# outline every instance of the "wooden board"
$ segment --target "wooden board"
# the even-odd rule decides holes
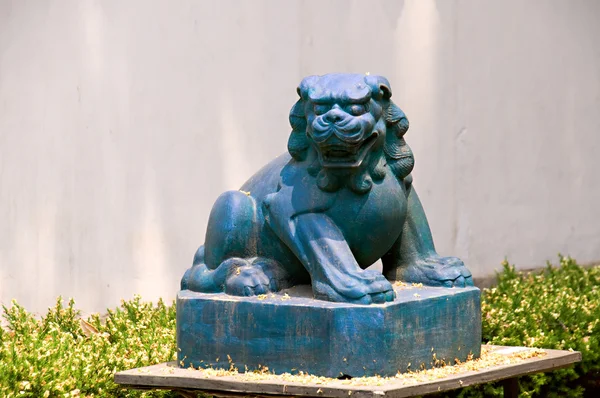
[[[381,379],[377,385],[351,385],[348,380],[339,380],[331,379],[324,383],[286,381],[274,375],[260,380],[249,380],[243,373],[221,376],[210,375],[200,370],[178,368],[174,362],[167,363],[115,373],[115,382],[125,387],[145,389],[168,389],[184,391],[201,391],[217,396],[290,396],[352,398],[373,398],[390,397],[394,398],[409,397],[448,390],[521,376],[527,374],[536,373],[558,369],[581,361],[581,352],[554,350],[542,350],[543,355],[520,360],[516,363],[495,365],[472,371],[466,371],[429,381],[422,381],[416,384],[393,378]],[[533,349],[521,347],[484,346],[491,352],[498,355],[514,356],[515,353],[531,351]]]

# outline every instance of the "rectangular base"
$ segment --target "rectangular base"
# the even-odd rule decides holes
[[[206,294],[180,290],[177,298],[177,329],[178,361],[182,367],[208,367],[229,369],[233,365],[241,371],[267,368],[274,373],[296,373],[300,371],[311,374],[330,377],[349,376],[392,376],[399,372],[429,368],[443,363],[452,365],[456,360],[465,361],[470,354],[476,358],[480,355],[481,333],[480,292],[478,288],[442,288],[405,286],[397,288],[395,301],[386,304],[362,305],[328,302],[305,297],[291,297],[285,294],[273,294],[255,297],[239,297],[222,294]]]

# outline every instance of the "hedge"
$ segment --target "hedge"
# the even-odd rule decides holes
[[[97,314],[82,320],[73,300],[63,304],[62,298],[39,320],[14,301],[10,307],[3,306],[4,327],[0,328],[0,397],[175,397],[175,393],[164,391],[143,391],[126,390],[113,383],[113,375],[117,371],[159,363],[176,359],[175,333],[175,303],[166,304],[161,300],[156,304],[144,302],[136,295],[132,300],[122,301],[120,306],[112,310],[102,319]],[[559,256],[559,266],[548,265],[543,271],[532,273],[517,272],[514,266],[504,262],[495,287],[482,291],[483,342],[493,344],[576,350],[582,352],[584,361],[570,368],[520,378],[521,396],[558,397],[600,396],[600,267],[588,268],[579,266],[572,258]],[[490,383],[453,392],[440,396],[465,398],[502,396],[502,391],[496,384]]]

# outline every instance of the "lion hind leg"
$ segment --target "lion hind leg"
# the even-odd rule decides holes
[[[228,191],[219,196],[212,208],[208,223],[204,248],[204,263],[210,269],[215,269],[226,260],[233,257],[246,258],[251,258],[257,255],[258,228],[256,203],[253,197],[248,193],[240,191]]]
[[[259,257],[245,259],[236,257],[229,258],[214,269],[209,269],[204,262],[204,249],[201,245],[194,258],[194,265],[186,271],[181,282],[181,289],[207,293],[225,292],[229,294],[241,296],[250,296],[274,292],[291,287],[293,278],[288,274],[287,270],[276,261],[267,258]]]
[[[195,286],[199,284],[197,283],[190,282],[194,279],[198,278],[199,271],[203,271],[199,273],[204,274],[204,269],[208,270],[204,262],[204,245],[199,247],[194,256],[193,263],[191,268],[187,269],[182,278],[180,284],[181,290],[186,290],[190,289],[190,285]],[[207,283],[200,283],[201,286]]]
[[[215,293],[224,291],[228,276],[237,269],[248,266],[249,261],[241,258],[233,257],[222,262],[219,266],[214,269],[208,268],[204,262],[195,263],[192,267],[185,272],[181,282],[181,289],[207,293]]]

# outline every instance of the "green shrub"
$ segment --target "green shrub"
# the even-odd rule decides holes
[[[558,397],[578,397],[597,393],[600,367],[600,267],[584,268],[578,265],[572,258],[560,256],[560,264],[557,268],[549,264],[542,272],[526,273],[518,272],[507,262],[503,262],[503,270],[498,276],[498,283],[496,287],[484,290],[482,295],[483,341],[496,345],[524,346],[550,349],[573,350],[582,352],[582,362],[572,367],[551,372],[526,376],[519,379],[521,396]],[[484,396],[502,396],[502,390],[493,384],[466,389],[457,395],[461,397]]]
[[[71,397],[75,396],[106,397],[163,397],[177,395],[166,391],[142,392],[122,389],[113,382],[113,375],[117,371],[164,362],[176,359],[175,332],[175,305],[166,306],[161,300],[157,305],[143,303],[137,295],[132,301],[122,301],[120,308],[108,312],[105,320],[101,321],[97,314],[85,320],[80,319],[72,299],[63,307],[61,297],[41,320],[37,320],[14,300],[10,308],[3,307],[7,329],[0,329],[0,397]]]
[[[3,307],[7,329],[0,328],[0,397],[61,397],[80,396],[103,397],[168,397],[176,394],[164,391],[141,392],[123,389],[113,383],[113,375],[117,371],[159,363],[176,359],[175,330],[175,304],[168,306],[161,301],[156,305],[143,303],[137,295],[133,300],[122,302],[120,307],[109,312],[104,322],[97,315],[81,321],[72,300],[64,307],[60,298],[41,320],[37,320],[14,301],[10,308]],[[483,340],[492,344],[535,347],[553,349],[571,349],[583,352],[583,362],[570,368],[520,378],[521,396],[560,397],[597,396],[600,371],[600,268],[581,268],[572,258],[560,257],[560,267],[548,266],[543,272],[521,273],[505,261],[496,287],[484,290],[482,296]],[[502,397],[502,390],[495,384],[486,384],[443,395],[457,397]]]

